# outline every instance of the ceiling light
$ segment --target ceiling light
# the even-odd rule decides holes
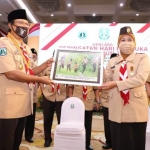
[[[71,4],[69,3],[66,5],[69,7],[71,7]]]
[[[114,25],[116,22],[113,22]]]
[[[94,14],[93,12],[92,16],[96,16],[95,12]]]
[[[122,3],[120,3],[120,7],[121,7],[125,4]]]
[[[139,16],[139,14],[136,14],[136,16]]]
[[[74,23],[73,21],[72,23]]]
[[[1,14],[0,14],[1,17],[3,15]]]
[[[33,23],[38,23],[38,22],[35,18],[31,12],[22,0],[15,0],[16,3],[23,9],[25,9],[28,16]]]
[[[51,14],[52,17],[55,15]]]

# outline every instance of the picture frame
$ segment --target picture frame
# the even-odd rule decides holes
[[[104,56],[103,52],[97,51],[99,50],[93,51],[95,50],[90,51],[86,50],[81,50],[76,51],[72,50],[67,50],[57,49],[55,52],[54,56],[54,60],[55,62],[52,66],[50,78],[55,82],[53,83],[68,84],[80,85],[93,86],[98,86],[102,85],[103,79],[103,68]]]

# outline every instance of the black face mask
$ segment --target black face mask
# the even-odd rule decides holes
[[[26,27],[24,27],[13,25],[16,26],[16,30],[15,31],[13,30],[19,37],[23,38],[23,39],[27,37],[28,33],[28,28]]]

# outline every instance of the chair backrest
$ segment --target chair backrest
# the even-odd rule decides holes
[[[60,124],[69,125],[69,124],[72,125],[79,125],[84,126],[84,118],[85,108],[83,103],[82,100],[78,99],[80,98],[75,97],[71,97],[67,99],[66,99],[63,103],[61,111],[61,119]]]

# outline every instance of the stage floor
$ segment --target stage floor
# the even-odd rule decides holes
[[[46,148],[43,146],[44,142],[43,124],[43,116],[42,112],[37,112],[36,115],[35,129],[34,134],[34,138],[33,136],[34,143],[29,143],[24,140],[24,136],[23,135],[22,143],[20,149],[21,150],[53,150],[54,140],[52,143],[50,147],[48,148]],[[103,118],[102,116],[98,116],[94,115],[93,117],[92,132],[91,140],[91,144],[94,149],[95,150],[102,150],[102,146],[105,141],[104,132],[103,122]],[[55,127],[57,124],[56,116],[54,116],[54,118],[52,130],[52,138],[53,136],[53,135]]]

